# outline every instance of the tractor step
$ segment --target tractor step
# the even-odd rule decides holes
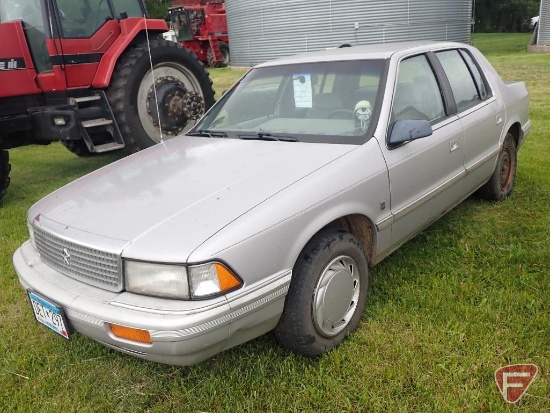
[[[114,115],[111,108],[104,90],[93,90],[89,96],[81,96],[73,98],[78,108],[78,116],[80,121],[82,137],[90,153],[98,153],[110,151],[123,148],[125,144],[119,129],[114,119]]]
[[[115,142],[109,142],[107,143],[98,145],[94,145],[94,152],[97,153],[101,153],[116,150],[121,149],[126,145]]]
[[[102,118],[97,118],[99,119],[94,119],[83,121],[81,122],[83,127],[85,128],[89,128],[101,126],[109,125],[113,124],[113,120]]]
[[[209,42],[213,57],[215,62],[223,62],[223,56],[220,49],[218,40],[216,38],[210,37],[209,38]]]
[[[78,97],[74,98],[75,102],[78,103],[88,102],[93,101],[101,100],[101,96],[99,95],[90,95],[92,96],[88,96]]]

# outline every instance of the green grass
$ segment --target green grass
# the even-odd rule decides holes
[[[270,334],[219,355],[196,366],[183,368],[150,363],[112,351],[78,334],[69,344],[34,322],[24,291],[20,288],[10,260],[13,252],[27,237],[25,214],[30,205],[59,186],[118,158],[117,154],[91,159],[78,159],[58,144],[42,147],[25,147],[10,151],[13,166],[12,185],[0,211],[0,412],[68,411],[229,412],[249,411],[312,412],[324,411],[449,412],[550,411],[550,394],[550,138],[550,55],[529,54],[524,51],[529,35],[477,35],[475,41],[505,79],[526,80],[531,93],[533,130],[520,152],[516,186],[512,197],[501,203],[487,203],[472,197],[371,270],[371,291],[359,329],[334,351],[318,359],[306,359],[282,349]],[[539,376],[516,407],[506,404],[498,392],[492,375],[498,367],[512,363],[534,363],[540,367]],[[228,87],[239,75],[226,68],[211,71],[219,93]]]

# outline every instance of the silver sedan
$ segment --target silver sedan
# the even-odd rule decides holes
[[[502,200],[512,192],[519,148],[530,127],[527,90],[522,82],[504,82],[478,50],[465,44],[425,42],[377,45],[322,51],[269,62],[252,69],[225,94],[190,132],[110,165],[65,186],[32,206],[27,217],[31,238],[14,254],[14,264],[37,321],[69,340],[76,331],[124,353],[164,363],[188,366],[272,330],[284,346],[303,355],[316,356],[332,349],[357,326],[367,299],[369,268],[474,192],[490,200]]]

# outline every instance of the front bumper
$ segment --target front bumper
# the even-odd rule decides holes
[[[30,289],[62,306],[72,329],[114,349],[149,360],[174,365],[193,365],[224,350],[252,339],[274,328],[281,314],[290,281],[291,271],[284,271],[265,280],[260,285],[248,286],[226,296],[204,301],[181,301],[142,296],[134,294],[109,292],[66,277],[42,262],[31,242],[27,241],[14,253],[13,262],[21,284],[26,289]],[[112,323],[149,331],[153,344],[145,344],[124,339],[114,336],[107,323]]]

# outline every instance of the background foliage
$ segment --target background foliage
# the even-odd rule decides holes
[[[145,0],[148,12],[149,17],[156,18],[167,19],[168,15],[168,8],[173,3],[169,0]]]
[[[540,0],[475,0],[475,17],[476,23],[475,30],[485,32],[517,32],[528,31],[531,18],[539,14],[540,4]]]

